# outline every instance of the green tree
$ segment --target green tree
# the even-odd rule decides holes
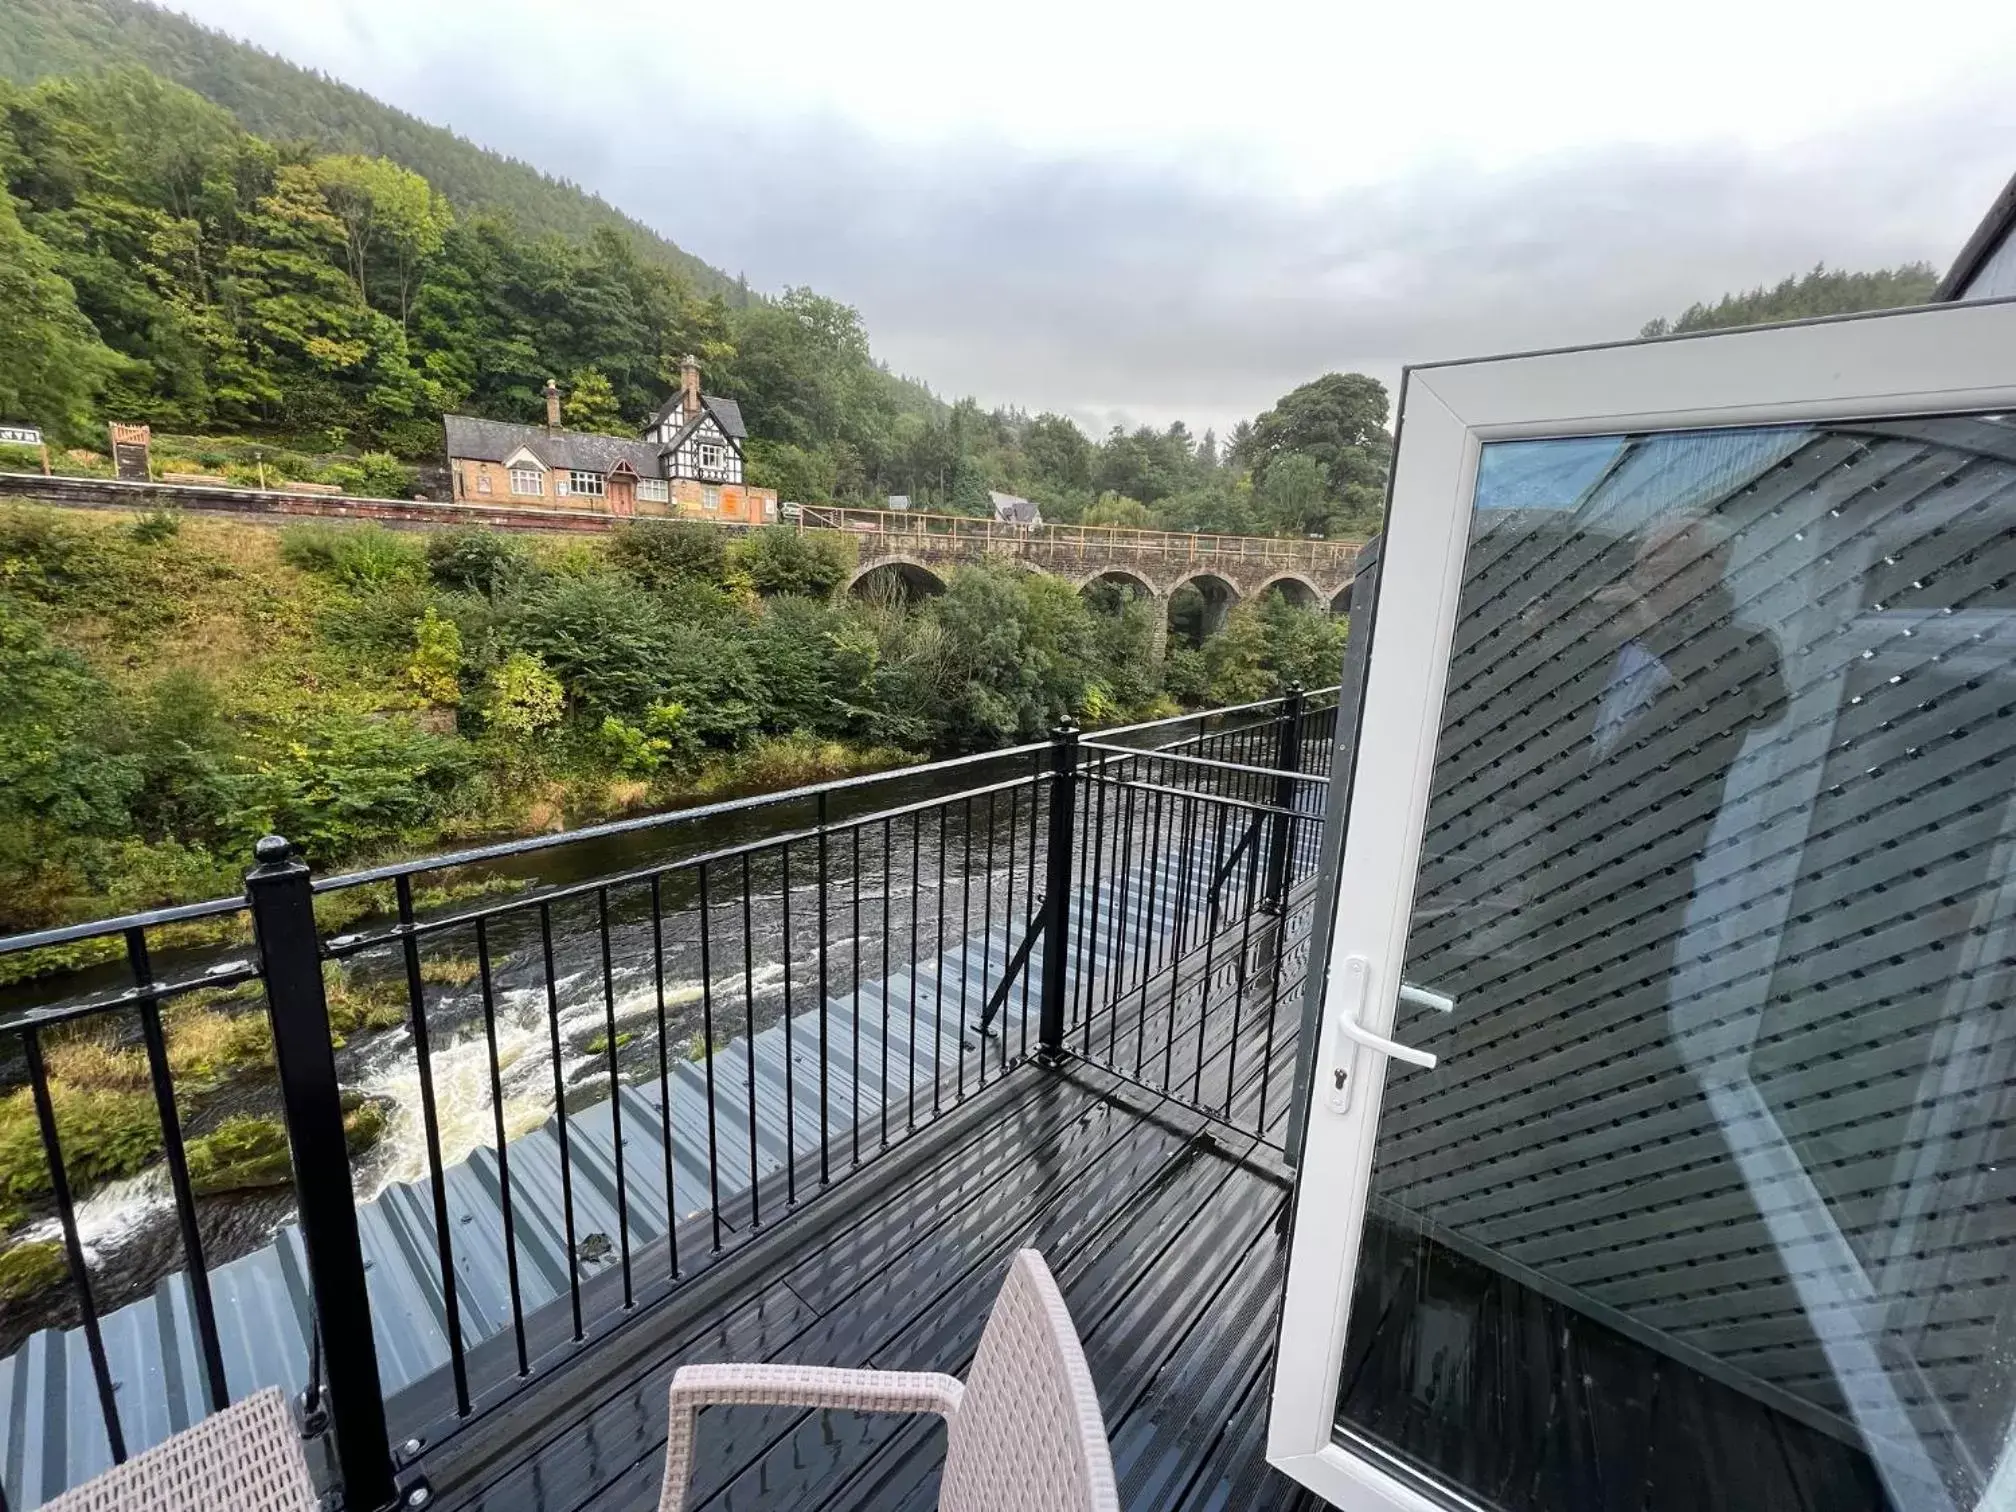
[[[1109,492],[1102,495],[1083,515],[1082,523],[1091,526],[1104,526],[1137,529],[1151,529],[1156,522],[1147,507],[1139,501]]]
[[[1259,504],[1263,517],[1274,534],[1298,536],[1322,532],[1333,512],[1327,468],[1305,452],[1291,452],[1278,457],[1268,469],[1259,491]]]
[[[605,434],[620,433],[628,428],[618,407],[615,392],[608,379],[595,367],[585,367],[575,371],[570,378],[562,408],[563,419],[570,428]]]
[[[1089,490],[1092,481],[1093,447],[1077,425],[1066,417],[1045,412],[1031,421],[1023,441],[1023,450],[1038,485],[1065,491]]]
[[[0,190],[0,416],[45,426],[56,439],[81,439],[90,433],[93,403],[102,385],[120,365],[79,310],[71,284],[57,273],[47,252],[23,228],[12,197]]]
[[[855,542],[849,537],[831,531],[801,532],[785,525],[753,530],[735,542],[728,552],[731,567],[744,577],[757,592],[766,595],[792,594],[816,598],[828,598],[851,576],[856,560]]]
[[[1768,288],[1761,285],[1746,292],[1725,294],[1712,305],[1696,302],[1672,320],[1659,316],[1640,329],[1643,338],[1822,316],[1897,308],[1929,302],[1938,284],[1938,271],[1927,262],[1913,262],[1890,268],[1859,272],[1829,270],[1821,263],[1799,277],[1788,277]]]
[[[1235,437],[1235,452],[1251,470],[1264,498],[1269,471],[1291,454],[1304,457],[1323,467],[1334,508],[1320,520],[1305,514],[1304,530],[1333,535],[1377,518],[1391,454],[1391,437],[1387,434],[1388,401],[1384,386],[1366,375],[1330,373],[1292,390],[1254,422],[1249,437]]]
[[[376,282],[388,287],[391,307],[405,332],[422,263],[440,251],[451,216],[446,203],[420,175],[382,158],[348,154],[317,159],[313,170],[331,212],[343,226],[348,269],[360,303],[370,303],[374,287],[373,270],[380,272]]]

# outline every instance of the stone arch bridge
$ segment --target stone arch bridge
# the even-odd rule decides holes
[[[940,591],[951,567],[987,559],[1008,559],[1068,580],[1081,591],[1100,581],[1134,589],[1162,610],[1157,622],[1166,631],[1169,600],[1183,587],[1195,587],[1205,600],[1208,626],[1214,628],[1231,606],[1277,589],[1297,602],[1341,613],[1357,571],[1359,543],[1219,535],[1199,535],[1095,526],[1055,525],[1025,526],[989,520],[902,512],[802,506],[797,521],[799,530],[843,530],[858,542],[858,566],[848,586],[858,592],[877,582],[893,582],[912,594]]]

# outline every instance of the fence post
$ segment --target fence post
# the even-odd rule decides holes
[[[298,1210],[319,1334],[346,1508],[358,1512],[389,1506],[396,1493],[313,908],[310,869],[284,837],[266,836],[255,845],[256,864],[244,877],[273,1034],[283,1113],[293,1158]]]
[[[1043,972],[1039,1025],[1039,1055],[1047,1064],[1061,1057],[1064,1045],[1069,903],[1072,880],[1071,850],[1074,831],[1079,729],[1068,717],[1052,733],[1052,782],[1047,839]]]

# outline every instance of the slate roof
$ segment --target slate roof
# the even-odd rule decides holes
[[[452,458],[466,458],[501,463],[522,446],[551,468],[608,473],[618,460],[628,461],[641,477],[664,477],[658,445],[640,440],[570,430],[548,431],[544,426],[490,420],[458,415],[445,415],[446,453]]]
[[[711,410],[724,433],[738,441],[746,439],[747,432],[737,400],[702,394],[702,403],[705,408]],[[657,411],[648,429],[661,424],[681,405],[683,394],[675,392]],[[690,422],[679,431],[679,439],[683,439]]]
[[[993,506],[995,519],[1002,522],[1034,526],[1042,523],[1038,505],[1033,501],[1015,495],[989,490],[989,496]]]

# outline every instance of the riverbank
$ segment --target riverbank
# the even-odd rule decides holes
[[[1176,711],[1177,702],[1234,702],[1328,674],[1342,641],[1342,625],[1277,600],[1234,610],[1219,633],[1157,661],[1149,604],[990,564],[957,571],[945,594],[916,603],[835,596],[853,565],[847,537],[764,529],[733,539],[702,523],[645,523],[592,539],[540,539],[467,529],[415,533],[311,523],[286,527],[166,514],[87,514],[0,503],[0,777],[0,932],[14,932],[233,893],[256,837],[284,832],[324,871],[496,837],[543,832],[1036,738],[1065,714],[1092,725]]]

